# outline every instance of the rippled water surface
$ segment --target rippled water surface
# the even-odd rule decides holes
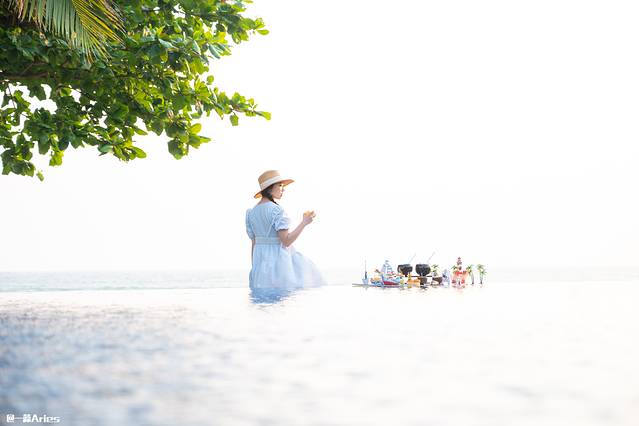
[[[639,425],[639,332],[639,282],[521,283],[494,283],[462,289],[370,289],[336,286],[300,291],[281,298],[255,299],[243,288],[172,289],[9,292],[0,293],[0,424],[9,413],[60,416],[62,425],[481,425],[492,426]]]

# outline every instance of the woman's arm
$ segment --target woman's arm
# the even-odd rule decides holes
[[[253,253],[255,245],[255,239],[252,239],[251,242],[252,242],[251,247],[251,264],[253,260]]]
[[[315,215],[313,212],[308,212],[303,215],[303,218],[299,225],[291,232],[287,229],[280,230],[277,232],[280,240],[285,247],[290,246],[299,236],[305,227],[312,222]]]

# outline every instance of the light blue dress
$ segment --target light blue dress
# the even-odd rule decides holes
[[[246,215],[246,231],[250,239],[255,240],[253,255],[252,267],[249,278],[250,289],[292,289],[306,287],[317,287],[325,284],[324,278],[314,263],[293,248],[293,246],[285,247],[277,235],[277,231],[290,228],[290,219],[281,206],[272,202],[265,202],[247,210]]]

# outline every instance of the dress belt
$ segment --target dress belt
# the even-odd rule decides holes
[[[270,244],[277,245],[281,244],[281,240],[277,237],[262,237],[256,236],[255,239],[255,244]]]

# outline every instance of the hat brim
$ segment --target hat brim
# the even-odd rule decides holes
[[[279,183],[283,183],[285,186],[290,184],[294,182],[294,180],[290,179],[283,179],[279,181],[277,181],[271,184],[272,185]],[[257,192],[254,197],[256,199],[258,199],[262,197],[261,192],[263,190],[261,190]]]

